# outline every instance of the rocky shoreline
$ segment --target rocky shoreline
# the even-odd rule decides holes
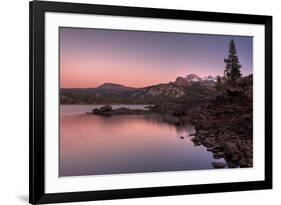
[[[194,145],[199,145],[201,144],[206,147],[208,151],[212,152],[215,159],[224,158],[229,168],[244,167],[253,167],[253,144],[252,131],[253,127],[252,122],[252,105],[251,100],[242,89],[230,89],[225,93],[219,95],[207,104],[201,107],[201,111],[195,112],[191,115],[191,122],[195,125],[196,132],[191,140],[194,142]],[[212,165],[216,168],[222,168],[222,166]]]
[[[246,79],[246,87],[228,87],[224,90],[211,95],[194,106],[189,106],[183,103],[163,103],[156,105],[147,107],[147,110],[139,109],[129,109],[125,107],[114,109],[110,105],[106,105],[100,108],[93,109],[93,111],[87,114],[92,114],[105,116],[120,115],[140,115],[159,114],[164,122],[178,126],[183,126],[187,124],[191,124],[195,126],[196,132],[191,135],[193,135],[191,140],[195,146],[204,145],[208,151],[213,153],[213,158],[216,159],[224,158],[226,163],[213,161],[211,165],[215,168],[225,168],[223,167],[234,168],[253,167],[253,144],[252,131],[253,127],[252,100],[252,85],[251,79]]]

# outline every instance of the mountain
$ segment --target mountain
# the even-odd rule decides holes
[[[188,87],[193,83],[200,83],[205,86],[213,86],[217,81],[217,77],[218,76],[214,77],[210,75],[206,77],[201,78],[195,74],[190,74],[185,77],[177,77],[176,81],[172,82],[175,84],[179,86]]]
[[[123,95],[131,92],[137,90],[137,88],[129,87],[118,84],[110,83],[105,83],[95,88],[62,88],[61,91],[62,94],[72,94],[91,95],[99,96],[102,95]]]
[[[129,87],[119,84],[111,83],[105,83],[95,88],[94,91],[97,95],[113,95],[124,96],[128,95],[132,92],[136,90],[137,90],[137,88]]]
[[[214,77],[210,75],[206,77],[201,78],[195,74],[190,74],[186,76],[185,79],[190,82],[198,82],[207,81],[211,81],[215,82],[217,81],[217,77],[219,76]]]
[[[97,91],[99,90],[102,91],[110,91],[121,92],[125,92],[130,91],[138,89],[136,88],[124,86],[120,84],[110,83],[105,83],[101,85],[94,89]]]
[[[217,82],[217,80],[218,76],[214,77],[210,75],[201,79],[203,80],[201,81],[210,81]]]
[[[176,81],[172,82],[175,84],[179,86],[181,86],[186,87],[190,85],[192,83],[190,81],[183,77],[178,77],[177,76]]]
[[[186,95],[186,93],[195,88],[200,90],[200,87],[205,87],[209,89],[213,89],[216,81],[216,77],[209,76],[201,78],[195,74],[190,74],[184,77],[177,77],[174,82],[164,83],[149,86],[145,87],[139,88],[130,87],[119,84],[111,83],[105,83],[95,88],[81,88],[61,89],[61,101],[66,104],[69,103],[73,104],[78,103],[91,103],[95,104],[114,103],[132,103],[130,104],[139,103],[150,103],[168,101],[172,100],[176,100]],[[197,86],[191,86],[195,84]]]
[[[192,82],[196,82],[201,81],[201,78],[195,74],[190,74],[188,75],[184,78],[188,81]]]
[[[183,86],[179,86],[173,83],[165,83],[167,84],[162,83],[164,84],[159,84],[142,88],[139,89],[131,95],[131,97],[145,99],[143,98],[149,97],[153,99],[154,98],[159,98],[163,99],[170,98],[177,98],[181,97],[185,95],[185,89]]]

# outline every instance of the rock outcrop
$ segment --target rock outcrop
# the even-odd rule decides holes
[[[223,157],[226,160],[228,167],[232,168],[237,167],[253,167],[253,138],[252,134],[253,126],[252,100],[252,96],[249,96],[249,92],[252,88],[251,86],[247,87],[240,87],[227,87],[224,91],[217,95],[215,99],[211,100],[203,106],[202,106],[200,110],[192,113],[191,120],[195,126],[196,130],[195,136],[192,140],[196,146],[199,143],[208,148],[207,150],[213,153],[215,159]]]
[[[104,116],[121,115],[142,115],[149,114],[149,112],[148,110],[138,109],[131,109],[124,107],[119,108],[115,109],[113,109],[111,105],[105,105],[101,107],[93,109],[91,113],[88,114],[91,114]]]

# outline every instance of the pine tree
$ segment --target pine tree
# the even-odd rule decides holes
[[[222,90],[223,86],[222,78],[219,76],[217,77],[216,88],[219,92],[220,91]]]
[[[224,77],[226,81],[233,85],[235,85],[237,80],[243,75],[240,72],[240,68],[242,67],[239,62],[239,60],[236,49],[235,43],[233,39],[232,38],[229,44],[229,54],[227,59],[223,59],[226,64],[224,72]]]

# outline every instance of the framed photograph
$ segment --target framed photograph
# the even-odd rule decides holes
[[[267,189],[272,188],[272,16],[145,8],[69,3],[32,1],[30,5],[30,203],[35,204],[175,195]]]

